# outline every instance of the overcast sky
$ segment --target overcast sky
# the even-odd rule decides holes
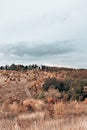
[[[0,0],[0,65],[11,64],[13,63],[18,64],[33,64],[31,63],[41,64],[52,65],[70,67],[83,68],[87,68],[87,0]]]

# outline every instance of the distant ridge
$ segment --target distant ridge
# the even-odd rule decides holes
[[[79,70],[87,70],[87,69],[82,68],[78,69],[74,68],[64,67],[53,66],[41,65],[34,64],[30,65],[26,65],[16,64],[12,64],[10,65],[0,66],[0,70],[10,70],[21,71],[34,70],[38,70],[49,71],[53,71],[51,72],[56,71],[65,70],[66,71]]]

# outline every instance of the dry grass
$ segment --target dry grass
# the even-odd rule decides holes
[[[31,114],[28,113],[19,115],[17,118],[19,119],[17,120],[30,120],[34,121],[35,119],[35,121],[40,120],[38,121],[44,120],[45,116],[45,112],[36,112],[34,113],[29,113]]]
[[[67,103],[68,102],[63,102],[65,103],[61,102],[59,103],[54,105],[54,110],[53,117],[56,118],[66,117],[67,116],[74,115],[78,116],[76,115],[80,116],[78,115],[84,115],[82,114],[86,115],[87,113],[87,105],[81,102],[75,102],[74,101]]]
[[[64,102],[60,102],[57,104],[48,104],[47,111],[46,109],[43,111],[29,112],[20,113],[16,115],[13,116],[13,119],[11,114],[10,116],[8,112],[7,111],[8,115],[6,119],[2,118],[0,122],[0,130],[50,130],[48,129],[53,130],[86,130],[87,128],[87,105],[81,102],[76,102],[72,101],[74,102],[68,102],[70,103]],[[40,102],[39,99],[38,102]],[[34,104],[36,102],[35,100]]]
[[[72,101],[67,103],[68,102],[58,102],[58,104],[53,104],[52,101],[48,102],[47,103],[42,100],[35,100],[34,98],[36,93],[41,91],[41,87],[43,84],[46,78],[51,77],[55,77],[55,74],[53,73],[48,72],[44,72],[40,71],[41,72],[29,71],[28,74],[30,75],[27,75],[27,73],[15,72],[15,75],[13,71],[6,72],[2,71],[4,72],[0,72],[1,77],[0,82],[0,130],[87,130],[87,103],[86,99],[84,102],[76,102]],[[57,96],[56,93],[56,91],[48,91],[47,95],[52,97],[55,95]],[[10,97],[10,99],[12,98],[13,99],[12,103],[8,103],[8,101],[6,105],[6,100],[7,102]],[[30,99],[28,90],[30,90],[32,98],[33,99]],[[28,104],[24,105],[23,101],[27,101],[25,100],[28,99]],[[59,74],[57,74],[56,76],[57,78]],[[17,101],[14,101],[14,99],[17,99]],[[26,83],[27,81],[27,85],[26,87]],[[25,90],[26,88],[27,86],[27,90]]]
[[[16,121],[2,120],[0,122],[0,130],[87,130],[87,121],[86,117],[73,117],[72,115],[72,117],[64,119],[63,117],[63,119],[53,120],[45,121],[47,120],[43,121],[45,120],[39,121],[35,121],[33,120],[31,125],[28,119],[25,123],[24,121],[20,122],[15,120]]]
[[[65,103],[64,105],[61,101],[60,103],[54,105],[54,115],[53,113],[54,118],[59,118],[63,117],[66,113],[65,107]]]

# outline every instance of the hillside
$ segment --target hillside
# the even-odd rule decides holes
[[[4,70],[0,70],[0,119],[2,120],[4,119],[10,121],[14,120],[15,118],[19,120],[19,122],[20,122],[25,125],[26,123],[23,121],[25,120],[29,121],[32,124],[29,118],[29,116],[34,116],[30,114],[34,114],[35,117],[33,117],[35,121],[43,119],[47,120],[49,119],[70,118],[70,116],[74,115],[79,116],[87,114],[87,86],[87,70],[85,69],[78,69],[80,70],[72,69],[62,68],[57,70],[37,69],[32,69],[25,71]],[[44,117],[42,119],[42,114],[43,116]],[[28,113],[29,115],[27,118]],[[32,117],[31,118],[33,121]]]

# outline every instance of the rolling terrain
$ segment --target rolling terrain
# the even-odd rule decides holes
[[[68,69],[62,68],[58,70],[54,70],[48,69],[50,70],[33,69],[25,71],[4,70],[0,70],[0,121],[0,128],[5,129],[6,129],[6,123],[10,130],[20,129],[18,128],[19,126],[21,130],[22,129],[29,129],[35,130],[40,129],[44,130],[51,129],[48,125],[49,123],[54,122],[50,125],[53,125],[54,130],[57,130],[59,125],[59,128],[63,130],[64,128],[64,124],[65,120],[67,120],[66,125],[66,129],[64,130],[73,129],[75,127],[76,130],[86,130],[87,118],[87,88],[86,90],[87,82],[87,70],[83,69]],[[77,122],[78,126],[74,126],[74,121],[77,120]],[[70,119],[71,119],[71,126],[68,124]],[[84,120],[85,124],[84,122],[81,126],[82,120]],[[43,127],[47,125],[47,128]],[[34,125],[35,121],[37,123]],[[39,124],[41,123],[42,125]],[[72,126],[73,128],[70,127]],[[59,120],[59,124],[58,123]]]

